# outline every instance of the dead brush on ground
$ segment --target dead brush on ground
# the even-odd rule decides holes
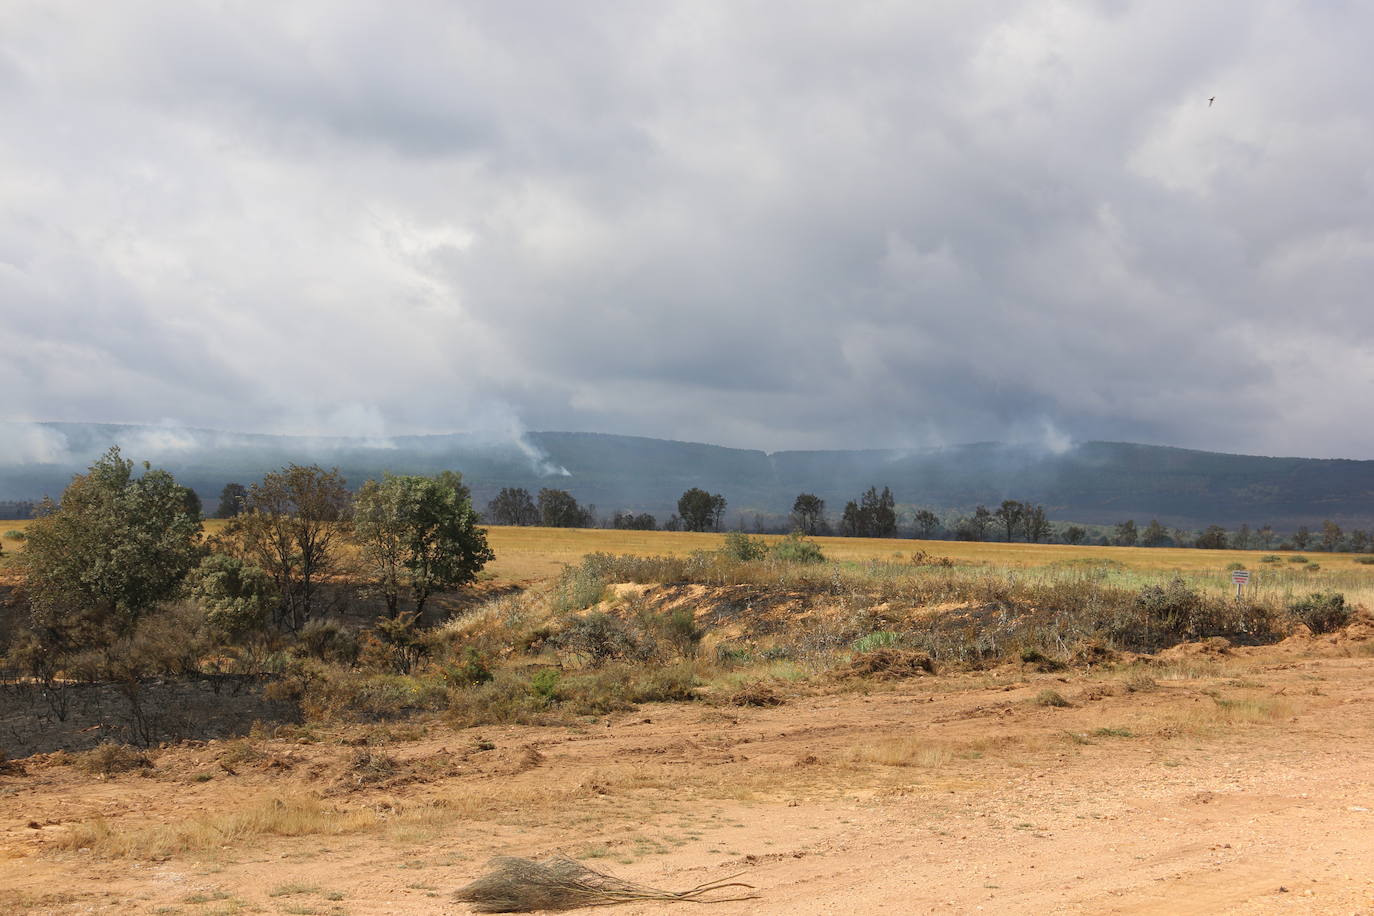
[[[735,706],[774,707],[784,704],[784,699],[776,693],[771,686],[763,682],[756,682],[744,686],[729,698],[730,704]]]
[[[130,746],[106,741],[92,750],[76,755],[76,767],[88,774],[98,776],[111,776],[130,771],[151,769],[154,765],[151,759],[143,752]]]
[[[934,673],[934,665],[929,655],[923,652],[888,647],[855,654],[848,664],[835,669],[835,674],[840,677],[851,677],[889,679],[901,679],[925,675]]]
[[[515,857],[496,857],[488,863],[490,871],[456,892],[453,899],[472,905],[474,911],[482,913],[502,913],[565,910],[640,901],[712,903],[756,899],[756,894],[715,897],[707,895],[730,888],[753,890],[753,886],[732,880],[736,875],[701,884],[680,892],[667,891],[636,884],[590,868],[570,858],[554,856],[540,860]]]

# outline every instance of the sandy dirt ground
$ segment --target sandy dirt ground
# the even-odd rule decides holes
[[[153,768],[99,779],[36,757],[0,779],[0,912],[35,914],[180,913],[440,914],[472,912],[451,898],[494,855],[566,854],[641,883],[677,889],[741,871],[757,897],[709,907],[711,914],[996,913],[1374,913],[1374,657],[1328,641],[1290,640],[1278,647],[1189,652],[1148,670],[1156,685],[1125,672],[1049,674],[1007,669],[990,675],[919,678],[889,685],[794,691],[780,707],[740,708],[713,702],[655,705],[576,726],[452,729],[440,723],[393,728],[389,743],[374,729],[259,740],[251,748],[216,742],[161,750]],[[351,832],[294,836],[233,834],[216,817],[308,797]],[[149,838],[194,822],[225,830],[222,838],[156,850]],[[94,823],[110,838],[133,838],[133,852],[61,848]],[[599,911],[629,914],[697,911],[690,904],[634,903]],[[1047,689],[1070,701],[1064,708],[1036,702]]]

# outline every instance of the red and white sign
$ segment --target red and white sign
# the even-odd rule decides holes
[[[1248,583],[1250,579],[1250,572],[1246,570],[1236,570],[1231,573],[1231,581],[1238,585],[1243,585]]]

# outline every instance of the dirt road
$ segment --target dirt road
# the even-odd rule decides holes
[[[24,913],[223,913],[428,914],[470,912],[450,898],[493,855],[562,852],[637,881],[674,889],[740,871],[758,898],[710,907],[711,914],[992,913],[1371,913],[1374,898],[1374,658],[1337,646],[1289,644],[1178,659],[1143,676],[1122,672],[1063,675],[1022,672],[918,679],[862,692],[846,687],[789,697],[782,707],[742,708],[704,703],[653,706],[572,727],[445,728],[300,735],[237,745],[218,743],[162,750],[153,769],[101,779],[37,760],[0,779],[0,910]],[[303,821],[299,837],[235,832],[207,842],[229,812],[288,803],[317,792],[327,818],[351,813],[350,826],[322,833]],[[682,904],[631,904],[603,912],[640,914],[681,911]],[[165,836],[187,822],[208,825],[189,840]],[[98,838],[89,849],[62,849],[81,831]]]

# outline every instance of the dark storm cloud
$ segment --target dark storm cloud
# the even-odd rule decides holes
[[[117,420],[361,435],[462,428],[593,429],[770,448],[917,445],[984,439],[1114,438],[1258,452],[1368,456],[1374,437],[1345,407],[1370,392],[1374,315],[1364,302],[1374,276],[1373,74],[1362,62],[1374,15],[1358,6],[1230,3],[974,4],[528,3],[12,4],[0,16],[0,247],[0,385],[10,418]]]

